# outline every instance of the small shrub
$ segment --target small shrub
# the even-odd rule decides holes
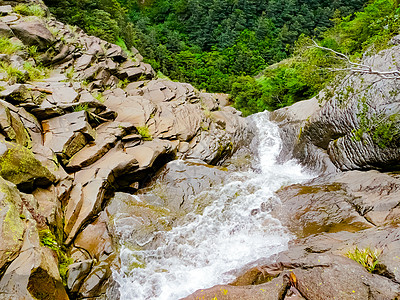
[[[354,250],[350,250],[344,255],[347,257],[357,262],[367,269],[368,272],[373,273],[376,269],[378,263],[378,259],[381,253],[381,250],[377,250],[373,251],[368,247],[364,249],[359,249],[357,246]]]
[[[149,132],[149,128],[146,126],[139,126],[138,128],[137,126],[138,133],[142,136],[143,140],[148,141],[152,140],[152,137],[150,133]]]
[[[25,69],[28,73],[28,79],[26,80],[33,80],[31,81],[39,80],[43,79],[47,77],[49,73],[49,71],[48,69],[41,66],[34,66],[30,63],[29,62],[25,62],[24,65],[24,71]]]
[[[27,51],[30,57],[34,58],[36,61],[36,59],[38,56],[38,47],[35,45],[31,45],[33,46],[29,46],[27,49]]]
[[[128,78],[127,78],[123,80],[120,80],[117,85],[118,88],[124,89],[130,82]]]
[[[32,16],[44,17],[46,13],[45,12],[40,5],[32,5],[18,4],[18,5],[14,7],[14,12],[21,14],[21,15]]]

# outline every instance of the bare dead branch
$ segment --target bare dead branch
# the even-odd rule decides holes
[[[313,48],[314,47],[326,51],[333,53],[337,58],[342,60],[347,63],[348,67],[342,68],[329,68],[327,69],[334,72],[343,71],[348,71],[354,73],[368,74],[375,75],[379,76],[384,79],[400,79],[400,70],[390,71],[383,71],[375,70],[372,66],[358,63],[352,61],[348,55],[342,53],[329,48],[318,45],[317,41],[312,40],[314,44]]]

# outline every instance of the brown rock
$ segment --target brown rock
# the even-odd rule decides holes
[[[39,240],[38,233],[33,222],[28,225],[27,233],[24,239],[24,244],[18,257],[10,264],[0,281],[0,293],[4,299],[52,299],[56,300],[61,299],[69,299],[66,293],[61,280],[58,269],[56,256],[52,249],[39,246]]]
[[[96,136],[95,140],[87,145],[81,150],[76,154],[74,155],[66,167],[67,170],[72,171],[76,171],[84,167],[86,167],[92,164],[102,157],[106,153],[115,145],[117,141],[125,132],[125,128],[123,123],[115,122],[110,122],[100,125],[96,130]]]
[[[44,134],[44,146],[48,147],[54,151],[61,159],[66,160],[70,158],[85,146],[87,142],[95,138],[95,133],[94,131],[88,122],[87,113],[83,111],[76,112],[57,117],[47,120],[42,123]]]

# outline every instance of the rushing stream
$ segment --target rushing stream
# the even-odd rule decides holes
[[[233,278],[229,271],[241,267],[262,257],[267,257],[286,249],[290,236],[277,219],[272,218],[269,213],[272,206],[280,203],[273,192],[285,185],[296,183],[309,179],[313,176],[305,173],[293,160],[278,165],[275,159],[279,152],[281,144],[277,126],[268,121],[267,113],[261,113],[251,117],[257,129],[257,142],[252,144],[254,160],[251,170],[232,173],[222,186],[212,188],[200,194],[206,193],[209,204],[199,215],[194,212],[187,215],[170,230],[157,233],[159,240],[161,235],[162,243],[156,243],[157,247],[150,249],[133,250],[123,246],[120,252],[122,271],[113,274],[120,286],[121,299],[156,299],[175,300],[186,296],[201,288],[207,288],[217,284],[229,283]],[[133,258],[146,263],[136,268],[131,268]],[[197,198],[205,195],[196,195]]]

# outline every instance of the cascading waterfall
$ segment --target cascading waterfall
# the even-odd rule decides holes
[[[312,175],[305,173],[300,166],[293,161],[278,165],[275,160],[282,146],[277,126],[268,120],[268,112],[256,114],[251,117],[256,127],[258,141],[252,149],[254,157],[254,169],[243,172],[236,172],[230,175],[223,186],[214,187],[195,196],[204,198],[204,192],[210,204],[199,214],[192,212],[179,221],[171,230],[156,233],[159,241],[154,249],[134,250],[122,246],[120,253],[122,268],[119,272],[114,272],[114,277],[120,285],[121,300],[138,299],[150,299],[175,300],[186,296],[201,288],[207,288],[217,284],[227,283],[234,279],[228,271],[241,267],[260,258],[270,256],[286,249],[291,237],[279,221],[271,217],[269,209],[280,202],[274,195],[274,192],[282,186],[303,181],[312,178]],[[141,267],[129,268],[133,261],[145,262]]]

